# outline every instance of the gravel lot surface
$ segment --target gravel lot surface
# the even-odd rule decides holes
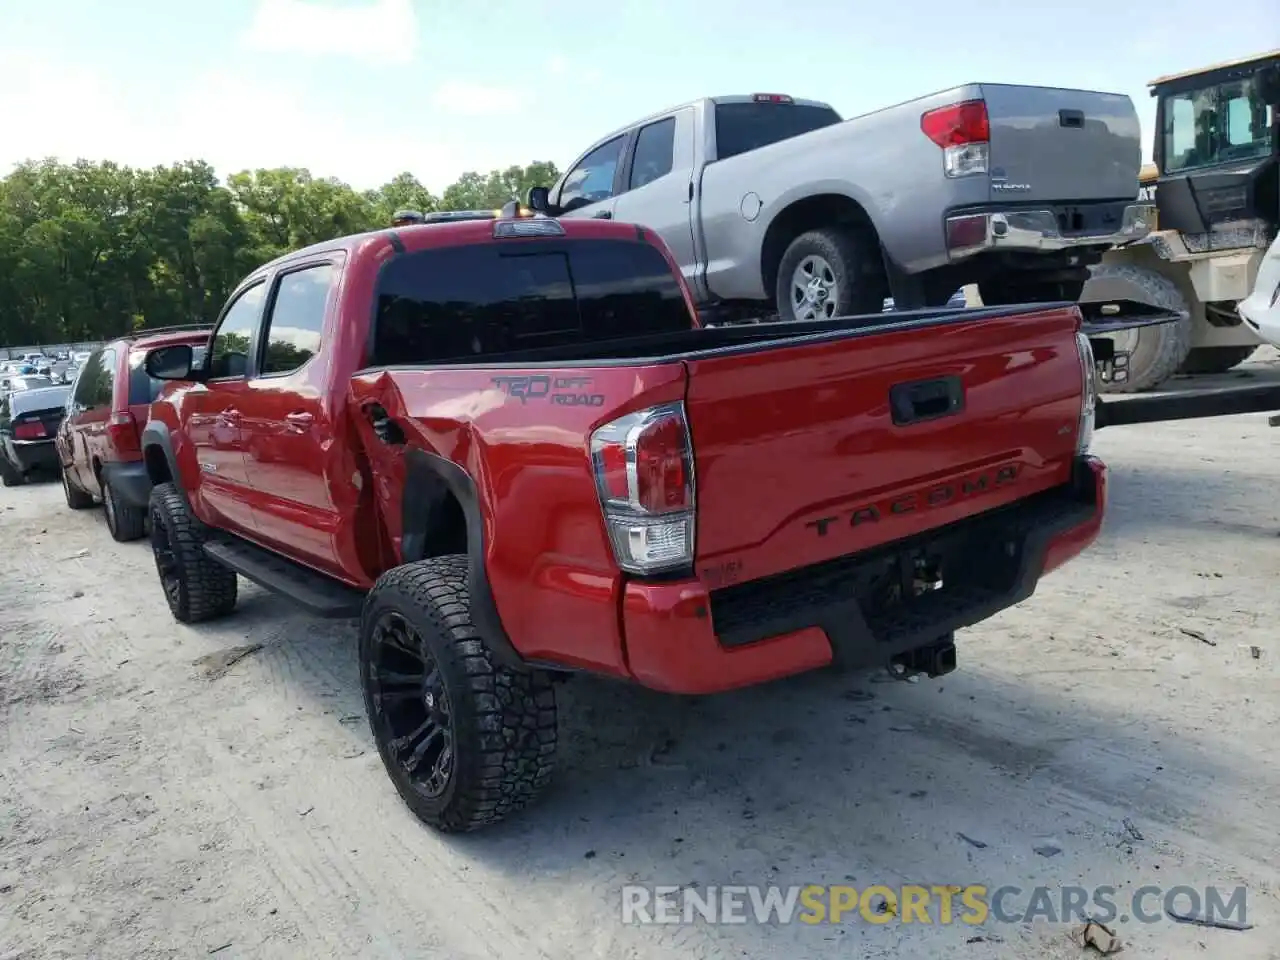
[[[362,712],[351,623],[314,621],[244,582],[236,616],[192,630],[170,620],[146,543],[115,545],[97,511],[68,512],[56,483],[0,492],[0,958],[280,957],[285,958],[559,958],[1087,957],[1062,924],[869,924],[853,915],[838,925],[622,926],[622,884],[839,883],[1116,886],[1121,899],[1141,885],[1247,887],[1249,931],[1209,929],[1170,922],[1113,924],[1129,958],[1280,958],[1280,726],[1280,434],[1259,416],[1104,430],[1094,448],[1112,464],[1112,508],[1102,541],[1085,556],[1046,580],[1031,600],[960,637],[960,670],[944,679],[901,685],[874,675],[817,674],[734,695],[683,701],[593,680],[562,687],[562,760],[557,784],[534,810],[482,835],[444,839],[411,819],[383,773]],[[1272,351],[1222,382],[1280,377],[1280,361]]]

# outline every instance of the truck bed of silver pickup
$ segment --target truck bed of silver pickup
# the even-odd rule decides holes
[[[669,244],[700,306],[775,308],[785,320],[876,311],[888,295],[904,306],[942,305],[958,287],[975,282],[988,304],[1077,298],[1090,264],[1112,245],[1141,238],[1149,229],[1150,207],[1135,201],[1141,156],[1140,128],[1133,102],[1123,94],[972,82],[844,121],[828,104],[773,94],[707,98],[651,115],[601,139],[575,161],[556,185],[530,203],[559,216],[612,218],[651,227]]]

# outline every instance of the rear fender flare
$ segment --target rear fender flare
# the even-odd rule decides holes
[[[501,621],[484,565],[484,529],[477,488],[469,474],[457,464],[441,456],[418,449],[411,449],[405,452],[406,473],[402,498],[401,562],[408,563],[428,558],[428,536],[441,517],[450,495],[461,506],[466,530],[471,617],[495,660],[510,669],[527,670],[529,666],[514,647]]]

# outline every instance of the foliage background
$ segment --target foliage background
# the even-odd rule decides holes
[[[196,160],[150,169],[135,169],[108,162],[79,161],[71,165],[48,160],[20,165],[0,181],[0,345],[56,343],[106,339],[138,328],[212,321],[234,285],[256,266],[285,252],[334,237],[387,225],[395,209],[442,210],[495,208],[512,199],[523,199],[531,185],[550,185],[559,174],[549,161],[482,173],[466,172],[437,198],[407,171],[375,190],[360,192],[339,180],[315,177],[304,167],[235,172],[223,182],[208,163]]]

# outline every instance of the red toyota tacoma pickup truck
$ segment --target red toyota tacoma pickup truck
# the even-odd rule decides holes
[[[188,623],[226,615],[237,603],[237,573],[326,616],[360,617],[359,668],[373,733],[390,778],[416,815],[442,830],[465,830],[495,821],[526,804],[548,781],[558,734],[553,676],[581,670],[685,695],[729,690],[836,663],[937,675],[955,668],[954,633],[1030,596],[1038,580],[1095,539],[1104,515],[1106,468],[1088,453],[1094,418],[1094,360],[1075,305],[922,311],[808,322],[697,329],[691,299],[667,250],[650,230],[618,222],[504,218],[389,229],[310,247],[266,265],[244,280],[222,312],[198,368],[189,344],[152,352],[146,370],[169,383],[152,406],[142,443],[151,482],[150,527],[157,568],[173,616]]]

